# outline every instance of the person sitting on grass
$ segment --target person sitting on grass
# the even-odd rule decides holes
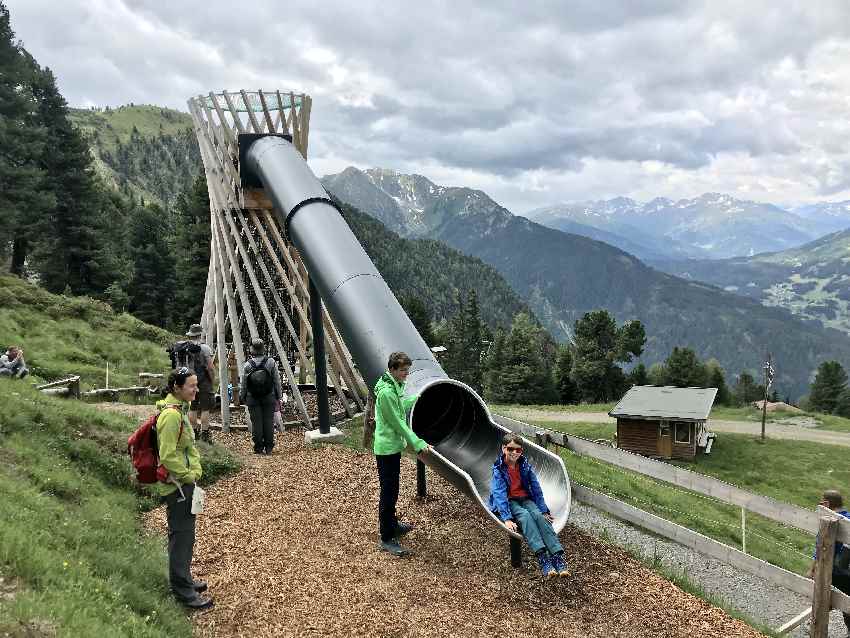
[[[431,446],[417,436],[407,424],[406,415],[416,401],[416,396],[404,397],[404,384],[412,364],[410,357],[402,352],[394,352],[389,356],[388,369],[379,379],[374,388],[375,398],[375,425],[373,449],[376,460],[380,489],[379,512],[380,548],[399,557],[409,555],[409,551],[401,546],[397,539],[412,530],[412,526],[398,521],[396,514],[396,506],[399,494],[400,464],[401,453],[409,443],[420,458],[431,450]]]
[[[538,480],[531,464],[523,455],[523,438],[509,432],[503,436],[501,452],[493,467],[489,503],[490,508],[500,519],[509,531],[522,533],[535,555],[544,578],[570,575],[566,565],[563,548],[552,525],[553,518],[546,503]]]
[[[9,346],[5,354],[0,357],[0,376],[4,376],[21,379],[25,377],[29,372],[23,357],[23,350],[15,346]]]

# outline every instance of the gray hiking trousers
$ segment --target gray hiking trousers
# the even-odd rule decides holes
[[[195,530],[196,516],[191,513],[191,506],[194,488],[194,484],[186,484],[181,487],[186,498],[182,503],[177,500],[181,498],[179,490],[165,497],[167,509],[168,536],[169,580],[171,590],[175,597],[182,602],[193,600],[197,595],[194,586],[194,581],[191,575],[191,564],[195,539]]]

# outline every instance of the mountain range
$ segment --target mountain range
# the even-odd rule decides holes
[[[825,325],[850,333],[850,229],[836,232],[794,249],[726,260],[666,260],[649,262],[655,267],[684,278],[711,283],[721,287],[725,290],[753,298],[765,305],[783,307],[800,316],[821,321]]]
[[[800,320],[781,308],[767,307],[750,298],[709,285],[672,276],[648,266],[631,254],[602,242],[552,229],[511,213],[478,189],[439,186],[420,175],[406,175],[383,169],[359,170],[351,167],[339,174],[323,177],[325,187],[338,198],[375,217],[402,236],[434,238],[495,267],[528,304],[553,335],[562,340],[570,339],[574,322],[588,311],[605,307],[620,321],[639,318],[646,326],[647,338],[644,360],[648,363],[665,359],[674,345],[692,347],[702,358],[715,357],[733,374],[745,369],[759,370],[766,350],[771,350],[778,362],[777,381],[780,388],[796,397],[804,393],[819,362],[833,357],[850,364],[850,338],[841,332],[823,327],[817,322]]]
[[[673,201],[662,197],[643,203],[623,197],[606,200],[554,205],[529,211],[526,215],[529,219],[555,229],[600,238],[584,231],[578,224],[611,233],[604,241],[644,259],[722,259],[784,250],[805,244],[827,234],[850,227],[850,202],[817,204],[798,208],[790,211],[774,205],[738,199],[720,193],[707,193],[695,198]]]

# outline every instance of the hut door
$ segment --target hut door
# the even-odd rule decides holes
[[[672,429],[669,423],[665,421],[662,421],[659,426],[658,447],[658,453],[659,457],[667,459],[672,458]]]

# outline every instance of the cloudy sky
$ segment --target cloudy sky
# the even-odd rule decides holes
[[[622,194],[644,200],[655,196],[690,197],[710,190],[783,204],[850,198],[850,4],[846,0],[725,2],[571,0],[556,2],[334,2],[100,0],[6,0],[17,36],[41,64],[52,68],[71,106],[150,103],[184,110],[187,97],[217,89],[291,89],[312,94],[310,162],[317,175],[338,171],[348,165],[385,167],[424,175],[441,184],[479,187],[516,213],[560,201],[605,198]]]

